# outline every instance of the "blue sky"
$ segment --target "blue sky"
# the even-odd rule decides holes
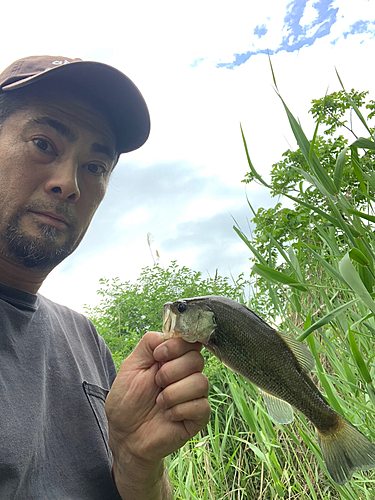
[[[96,304],[100,278],[118,277],[122,280],[136,280],[142,267],[153,264],[146,236],[152,234],[152,253],[159,252],[161,265],[166,266],[172,260],[208,275],[249,273],[251,254],[232,229],[234,217],[248,235],[250,214],[246,199],[247,195],[255,208],[269,206],[275,202],[257,183],[246,187],[241,181],[248,169],[240,132],[240,122],[244,129],[253,163],[265,178],[284,151],[295,146],[286,117],[274,90],[267,54],[270,54],[281,94],[294,114],[300,119],[308,136],[313,134],[314,124],[308,113],[311,101],[324,95],[326,91],[339,90],[335,66],[347,87],[370,91],[370,98],[374,99],[373,67],[368,64],[375,52],[375,15],[372,0],[292,0],[265,0],[261,2],[212,0],[172,1],[107,1],[104,10],[102,2],[94,0],[89,4],[69,0],[59,9],[46,0],[40,0],[37,10],[32,4],[25,5],[22,18],[18,14],[17,4],[6,3],[1,14],[7,18],[19,20],[18,31],[21,35],[15,36],[12,22],[4,25],[0,35],[4,50],[0,55],[0,64],[3,68],[20,57],[39,54],[59,55],[99,61],[113,65],[129,76],[141,90],[149,106],[152,126],[150,138],[140,150],[122,156],[111,180],[107,194],[79,248],[48,277],[40,292],[52,299],[82,312],[84,303]],[[30,25],[41,28],[30,30]]]
[[[319,0],[315,1],[307,0],[292,0],[286,7],[283,21],[283,25],[285,33],[277,44],[263,48],[256,48],[239,53],[233,54],[234,60],[227,62],[220,62],[216,64],[216,68],[226,68],[232,70],[245,63],[252,57],[262,54],[274,55],[280,52],[293,52],[298,51],[302,48],[311,46],[315,43],[317,39],[327,37],[338,19],[339,8],[338,3],[333,0]],[[353,35],[365,33],[374,36],[375,34],[375,13],[371,19],[358,19],[350,25],[347,31],[343,32],[340,36],[345,38],[349,35]],[[255,26],[253,32],[259,40],[269,32],[268,26],[272,25],[272,15],[270,15],[263,24]],[[205,59],[200,57],[191,64],[196,66]],[[306,19],[306,13],[309,9],[313,15],[313,19]],[[329,42],[335,44],[337,39]]]

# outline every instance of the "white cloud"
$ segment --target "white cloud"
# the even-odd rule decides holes
[[[136,226],[140,224],[143,224],[149,220],[151,214],[152,206],[148,209],[144,207],[139,207],[134,210],[127,213],[119,218],[116,222],[115,226],[118,231],[126,230],[130,226]]]
[[[301,27],[302,26],[308,25],[312,23],[316,20],[318,16],[318,12],[314,6],[316,2],[316,0],[308,0],[306,3],[305,9],[304,10],[303,15],[300,20]]]

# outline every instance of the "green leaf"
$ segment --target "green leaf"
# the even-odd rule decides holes
[[[266,232],[268,239],[269,237],[270,249],[272,245],[272,244],[277,248],[281,255],[289,265],[293,268],[293,266],[289,259],[288,255],[287,254],[284,250],[282,245],[272,236],[272,234],[267,231]],[[259,224],[257,214],[251,204],[250,201],[247,196],[246,196],[248,204],[254,216],[254,220]],[[263,259],[258,259],[262,262]],[[295,271],[294,268],[293,271]]]
[[[317,155],[313,151],[311,162],[310,159],[310,144],[305,135],[301,127],[292,114],[279,94],[278,94],[284,106],[286,112],[294,135],[303,155],[308,163],[313,173],[317,178],[329,194],[334,195],[336,191],[335,185],[334,184],[324,168],[323,168],[318,159]]]
[[[252,271],[258,274],[267,280],[277,283],[280,283],[288,285],[297,289],[306,292],[308,288],[301,283],[300,283],[294,278],[290,276],[280,272],[268,267],[261,264],[256,264],[252,267]]]
[[[316,123],[316,126],[314,131],[313,138],[310,144],[309,157],[309,163],[313,162],[312,161],[314,151],[314,147],[320,123],[321,115],[322,117],[322,111]]]
[[[338,73],[337,69],[335,69],[338,78],[345,94],[347,101],[354,110],[358,117],[369,133],[371,136],[371,131],[366,122],[366,121],[361,113],[358,108],[356,104],[351,98],[348,94],[345,89],[342,81]]]
[[[375,407],[375,392],[373,387],[371,386],[373,385],[367,385],[367,391],[372,402]]]
[[[271,70],[273,81],[276,89],[278,88],[277,85],[277,84],[274,71],[273,68],[271,58],[269,52],[268,54],[268,58]]]
[[[337,191],[339,191],[341,186],[343,174],[345,163],[346,158],[347,148],[344,148],[338,155],[336,160],[334,172],[334,183],[337,189]]]
[[[318,260],[322,266],[323,266],[327,269],[329,273],[335,280],[340,282],[346,284],[346,282],[340,274],[340,273],[335,270],[329,263],[325,261],[323,257],[322,257],[314,250],[308,245],[304,242],[303,243],[309,250]]]
[[[337,392],[335,391],[329,382],[324,372],[319,372],[318,376],[321,383],[326,393],[327,398],[330,404],[336,412],[337,412],[342,415],[344,415],[344,413],[336,397]]]
[[[290,260],[291,265],[295,271],[297,275],[299,280],[302,281],[303,279],[302,273],[300,267],[299,262],[295,253],[292,246],[291,245],[288,249],[288,253]]]
[[[365,255],[358,249],[357,248],[353,248],[353,249],[349,251],[350,258],[354,260],[360,264],[362,266],[369,266],[369,262]]]
[[[355,147],[359,148],[375,150],[375,143],[372,141],[368,139],[364,138],[361,137],[351,144],[351,147]]]
[[[251,243],[244,233],[238,228],[236,226],[232,226],[234,230],[242,240],[248,247],[256,258],[260,261],[265,264],[266,262],[265,260],[257,250]]]
[[[332,223],[335,226],[340,227],[336,219],[326,212],[325,212],[319,208],[312,205],[300,199],[286,193],[283,195],[295,202],[296,202],[298,206],[299,204],[318,214],[328,221]]]
[[[361,188],[364,193],[367,193],[366,185],[364,183],[361,166],[359,159],[357,147],[352,146],[350,149],[351,149],[351,161],[354,172],[356,175],[360,183]]]
[[[245,149],[247,159],[250,170],[254,177],[262,184],[266,187],[271,189],[271,186],[268,185],[258,173],[255,169],[250,158],[245,137],[243,131],[241,123],[240,126],[243,141]]]
[[[327,324],[331,321],[337,316],[342,313],[347,309],[354,304],[360,300],[355,298],[354,300],[342,305],[335,309],[331,311],[312,325],[306,330],[305,330],[303,334],[299,336],[297,340],[302,341],[308,337],[312,332],[321,327]]]
[[[351,214],[356,215],[359,217],[375,223],[375,216],[368,214],[366,214],[357,210],[353,209],[347,209],[347,211]]]
[[[355,340],[354,333],[358,332],[352,332],[350,328],[349,328],[348,332],[350,347],[355,361],[357,365],[363,379],[367,384],[371,384],[372,382],[371,376],[369,372],[365,362],[360,352]]]
[[[292,168],[299,173],[313,186],[317,187],[322,194],[328,197],[330,193],[326,190],[324,186],[316,176],[311,174],[310,173],[303,170],[294,166],[290,167]]]
[[[368,307],[375,314],[375,303],[360,278],[356,270],[351,262],[349,252],[339,261],[339,270],[341,274],[349,286],[360,298]]]
[[[310,310],[307,317],[306,318],[304,324],[304,329],[308,329],[311,325],[311,315],[312,313],[311,308]]]

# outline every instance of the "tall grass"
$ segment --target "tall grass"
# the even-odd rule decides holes
[[[248,236],[237,227],[234,228],[257,260],[252,270],[265,280],[268,292],[284,332],[307,342],[316,360],[316,369],[312,377],[332,407],[350,421],[371,440],[375,443],[375,323],[374,319],[375,307],[373,288],[375,284],[374,260],[375,254],[374,212],[375,172],[371,163],[359,161],[366,150],[375,150],[375,140],[358,107],[351,103],[354,111],[365,126],[369,137],[357,139],[350,147],[338,154],[334,173],[331,177],[323,167],[314,151],[314,144],[307,139],[299,123],[282,100],[294,135],[308,165],[306,170],[300,169],[306,185],[318,189],[325,199],[324,206],[314,206],[305,199],[292,198],[295,204],[301,203],[311,214],[311,220],[324,216],[327,224],[315,226],[320,245],[310,246],[308,242],[300,242],[308,253],[310,262],[300,261],[292,246],[286,251],[271,235],[268,244],[283,262],[283,270],[275,269],[274,260],[263,259]],[[258,499],[375,500],[375,471],[354,474],[353,479],[343,487],[337,486],[327,474],[312,426],[301,414],[297,414],[293,423],[286,426],[276,424],[268,417],[258,392],[250,383],[219,365],[215,379],[221,381],[211,387],[212,417],[207,429],[167,461],[175,490],[175,498],[222,500]],[[346,155],[350,155],[352,167],[367,203],[366,210],[360,211],[351,199],[340,192]],[[267,185],[252,164],[244,134],[243,136],[249,166],[254,178]]]

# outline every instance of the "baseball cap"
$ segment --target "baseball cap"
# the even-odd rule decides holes
[[[112,124],[116,135],[119,153],[130,152],[142,146],[148,138],[150,130],[150,119],[147,106],[141,93],[132,81],[125,75],[115,68],[106,64],[92,61],[84,61],[80,59],[73,59],[57,56],[31,56],[16,61],[6,68],[0,75],[0,90],[6,92],[18,89],[44,79],[53,82],[65,82],[75,84],[86,90],[93,98],[97,98]]]

